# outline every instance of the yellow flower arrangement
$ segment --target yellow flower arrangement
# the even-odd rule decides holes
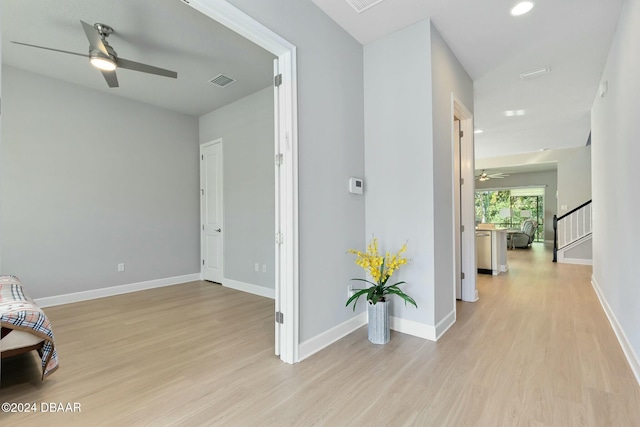
[[[407,282],[398,282],[392,285],[387,285],[387,281],[392,275],[396,271],[403,265],[407,264],[407,260],[403,255],[407,249],[407,243],[403,244],[399,251],[394,254],[386,252],[384,256],[379,254],[378,249],[378,239],[374,237],[370,242],[365,252],[349,248],[348,253],[356,255],[355,263],[364,269],[366,273],[374,280],[370,281],[365,279],[351,279],[369,283],[374,286],[364,289],[354,289],[355,293],[347,300],[346,307],[352,302],[354,311],[358,298],[366,294],[367,299],[371,304],[375,304],[380,301],[385,301],[385,295],[392,294],[397,295],[405,300],[405,304],[408,302],[417,307],[415,300],[400,290],[399,285]]]

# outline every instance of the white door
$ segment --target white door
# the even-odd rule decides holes
[[[201,180],[201,241],[202,275],[204,280],[221,283],[223,276],[223,208],[222,139],[201,145],[201,166],[200,170]]]

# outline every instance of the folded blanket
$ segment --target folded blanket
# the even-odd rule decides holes
[[[55,349],[55,342],[50,322],[45,314],[33,301],[23,289],[21,284],[18,278],[14,276],[0,276],[0,325],[4,328],[16,330],[25,331],[42,338],[44,342],[42,349],[38,350],[40,356],[42,360],[42,381],[47,376],[54,372],[58,367],[58,360],[57,353]]]

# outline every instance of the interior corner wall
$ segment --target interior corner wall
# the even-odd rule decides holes
[[[365,181],[366,231],[367,237],[376,236],[379,240],[381,251],[396,252],[404,242],[408,243],[407,257],[412,260],[392,276],[393,281],[407,281],[403,289],[417,301],[418,309],[406,305],[398,298],[392,299],[391,315],[396,318],[406,319],[425,325],[434,326],[434,206],[433,142],[430,21],[422,21],[386,36],[365,46],[364,51],[365,123]]]
[[[198,119],[3,65],[2,76],[2,162],[0,166],[2,210],[0,214],[0,228],[2,235],[2,273],[18,275],[34,298],[39,298],[199,273]],[[125,272],[117,272],[117,263],[125,263]]]
[[[433,104],[433,175],[430,182],[433,188],[433,221],[430,232],[434,234],[434,279],[435,321],[436,325],[449,316],[455,310],[454,239],[455,234],[453,216],[453,155],[452,94],[473,114],[474,109],[473,88],[473,81],[439,33],[435,26],[431,22],[431,48]]]
[[[361,276],[363,272],[353,263],[353,257],[346,254],[348,248],[361,247],[365,239],[364,224],[365,197],[348,193],[348,180],[350,176],[362,177],[364,172],[363,63],[363,47],[312,2],[296,0],[227,0],[231,4],[296,46],[297,60],[298,130],[299,261],[299,305],[300,319],[299,340],[303,343],[352,319],[358,314],[345,306],[347,290],[351,278]]]
[[[640,302],[640,290],[637,267],[638,237],[633,231],[640,209],[640,200],[638,196],[638,160],[640,156],[640,146],[637,141],[638,130],[637,123],[640,116],[640,81],[637,77],[640,71],[640,0],[628,0],[623,7],[618,25],[601,80],[608,83],[608,91],[605,97],[596,97],[592,111],[593,232],[593,275],[594,287],[598,290],[623,347],[635,370],[636,378],[640,381]]]
[[[274,138],[274,96],[272,87],[269,87],[203,116],[199,120],[200,144],[223,138],[223,178],[224,222],[223,226],[224,246],[224,278],[274,290],[275,282],[275,191]],[[259,271],[255,271],[254,263],[259,263]],[[268,271],[262,272],[262,265],[266,265]]]

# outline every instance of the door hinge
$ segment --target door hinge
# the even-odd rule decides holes
[[[274,84],[277,88],[278,87],[282,84],[282,74],[277,74],[279,75],[274,76]]]
[[[203,232],[204,231],[205,227],[203,223],[202,228]]]
[[[275,239],[276,243],[277,244],[279,245],[283,244],[283,234],[277,231]]]
[[[204,189],[201,189],[201,195],[204,196]]]
[[[464,178],[461,178],[460,181],[460,185],[464,185]]]
[[[464,133],[461,129],[460,133],[460,137],[461,139],[464,135]]]
[[[465,228],[463,224],[461,227],[461,232],[464,232]]]
[[[204,160],[204,155],[201,155],[201,160]]]
[[[203,267],[205,265],[205,261],[203,258],[202,263]]]
[[[283,154],[276,154],[275,157],[275,165],[277,166],[281,166],[283,163]]]
[[[461,274],[461,279],[465,279],[465,274],[463,271]]]
[[[284,322],[284,317],[282,312],[279,311],[275,313],[275,322],[279,324],[283,324]]]

